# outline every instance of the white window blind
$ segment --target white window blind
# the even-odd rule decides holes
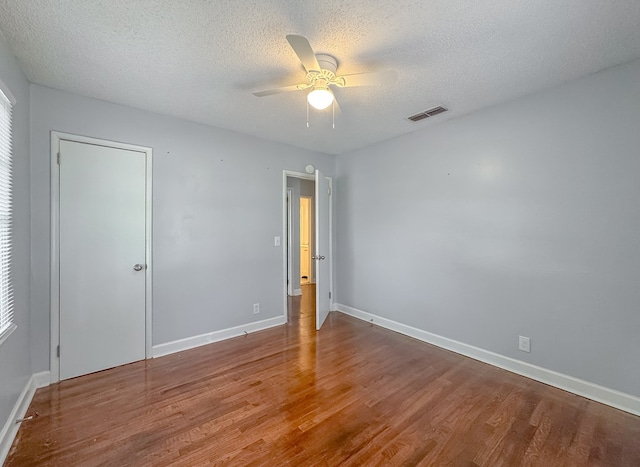
[[[11,273],[11,248],[12,212],[12,142],[11,133],[12,103],[0,89],[0,342],[15,327],[13,323],[13,289]]]

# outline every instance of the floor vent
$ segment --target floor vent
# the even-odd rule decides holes
[[[417,122],[424,119],[435,116],[442,113],[447,111],[449,109],[439,106],[424,111],[408,117],[407,118],[413,122]]]

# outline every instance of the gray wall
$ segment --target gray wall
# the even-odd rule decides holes
[[[640,373],[637,369],[640,349],[640,60],[579,79],[579,80],[338,157],[337,162],[337,302],[478,347],[635,395],[640,397]],[[531,354],[517,351],[518,334],[531,337]]]
[[[300,195],[302,196],[315,197],[315,181],[311,180],[301,179],[300,182]]]
[[[17,62],[0,35],[0,79],[17,100],[13,109],[13,173],[14,177],[13,190],[13,246],[12,269],[14,281],[14,315],[17,328],[0,346],[0,431],[4,425],[20,394],[32,374],[29,325],[30,302],[29,291],[30,257],[29,245],[30,237],[29,124],[29,85]]]
[[[153,341],[155,345],[281,315],[284,309],[282,285],[282,246],[274,248],[274,236],[282,236],[282,199],[283,169],[302,172],[307,164],[313,164],[328,174],[333,174],[335,157],[262,140],[244,135],[32,85],[31,89],[32,115],[31,139],[32,157],[33,260],[32,329],[35,369],[46,370],[49,366],[49,275],[50,131],[52,130],[153,147],[153,276],[154,284]],[[261,303],[261,315],[252,315],[252,303]]]

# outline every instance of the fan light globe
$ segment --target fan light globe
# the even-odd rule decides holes
[[[313,107],[319,110],[323,110],[333,103],[334,97],[333,93],[327,88],[316,88],[309,93],[307,97],[308,103]]]

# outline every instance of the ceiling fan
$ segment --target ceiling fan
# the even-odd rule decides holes
[[[319,110],[325,109],[335,102],[335,97],[329,86],[344,87],[369,86],[391,84],[396,81],[397,76],[396,72],[391,70],[336,76],[337,62],[335,58],[326,54],[315,54],[307,38],[299,35],[286,35],[287,40],[300,60],[307,73],[305,83],[252,93],[258,97],[262,97],[280,93],[312,89],[307,95],[307,102],[313,107]]]

